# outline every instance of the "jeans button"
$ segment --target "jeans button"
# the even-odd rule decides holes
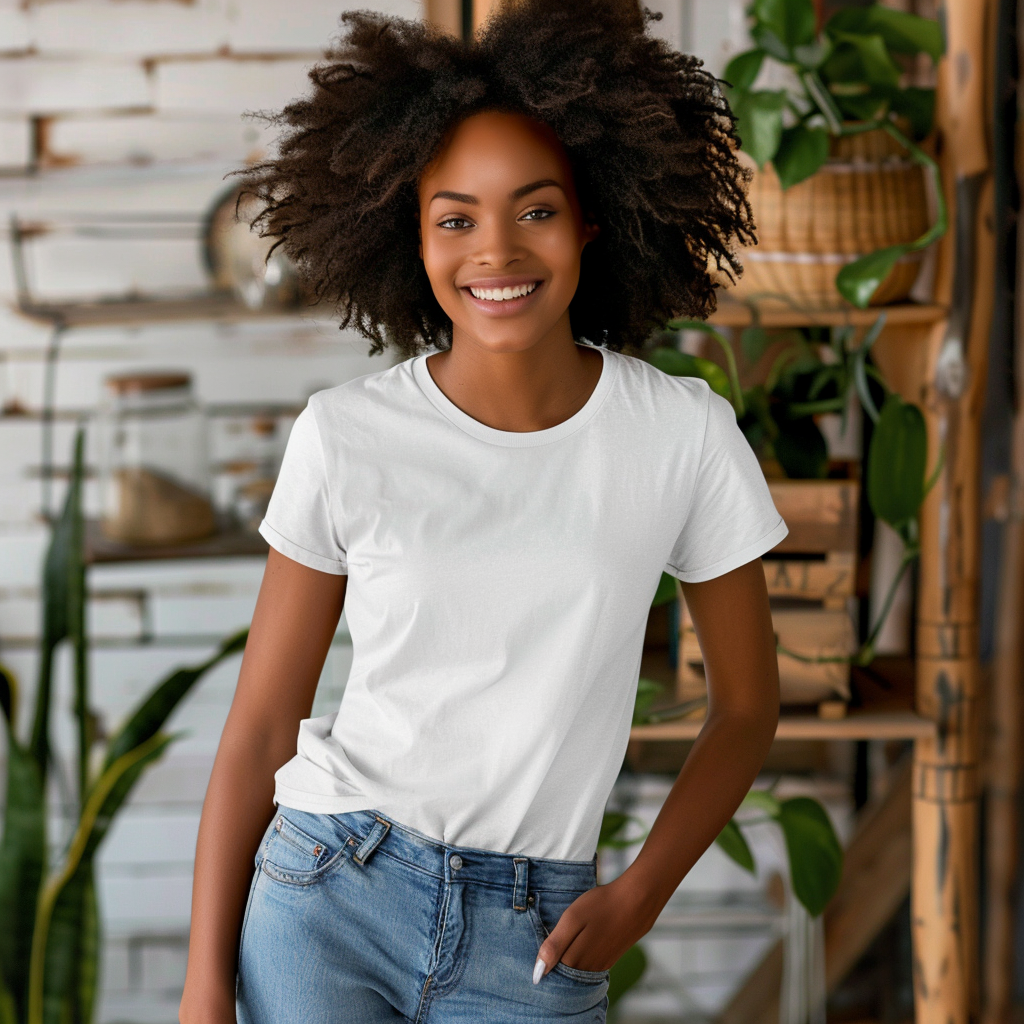
[[[457,871],[462,867],[463,863],[462,858],[457,854],[453,854],[450,859],[450,865],[452,869]]]

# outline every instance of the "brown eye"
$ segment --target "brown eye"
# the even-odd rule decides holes
[[[438,226],[450,230],[458,230],[466,227],[471,226],[471,222],[466,218],[453,216],[444,219],[438,223]]]
[[[543,220],[555,215],[555,211],[543,209],[535,209],[526,212],[520,219],[530,219]]]

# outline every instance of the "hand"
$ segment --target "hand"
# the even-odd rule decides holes
[[[651,929],[664,903],[637,886],[627,872],[607,884],[594,887],[581,895],[564,911],[555,927],[541,945],[537,962],[544,961],[543,974],[535,976],[538,980],[560,961],[566,966],[587,971],[609,970],[631,946]]]

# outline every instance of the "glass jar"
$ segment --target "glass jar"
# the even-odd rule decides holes
[[[170,544],[198,539],[216,532],[216,520],[211,500],[205,417],[193,394],[189,373],[140,372],[107,378],[98,421],[102,503],[102,531],[108,538],[130,544]]]

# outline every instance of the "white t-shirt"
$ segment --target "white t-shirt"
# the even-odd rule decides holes
[[[627,748],[648,611],[663,570],[691,583],[712,579],[764,554],[788,533],[730,404],[699,379],[672,377],[636,358],[602,349],[601,379],[584,407],[557,426],[527,433],[492,429],[457,408],[434,383],[423,355],[313,395],[292,428],[279,478],[259,532],[281,553],[316,570],[349,576],[345,608],[355,653],[339,712],[301,722],[296,755],[276,773],[276,802],[308,812],[336,813],[373,808],[437,840],[489,851],[585,861],[595,853],[604,807]]]

